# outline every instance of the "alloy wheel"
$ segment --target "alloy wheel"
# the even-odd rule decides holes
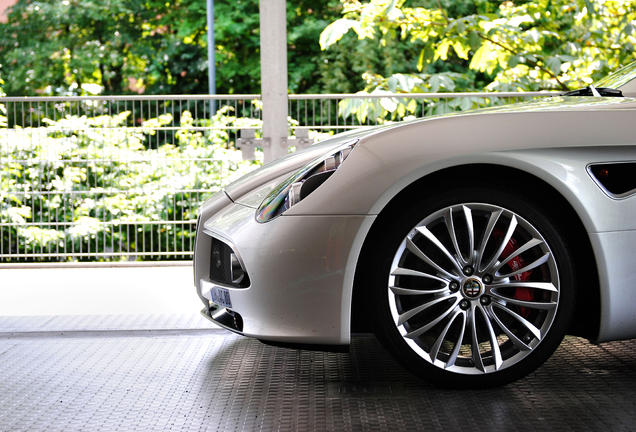
[[[497,372],[520,362],[537,348],[547,334],[555,319],[560,299],[559,274],[555,259],[549,245],[537,229],[519,214],[500,206],[482,203],[464,203],[446,207],[434,212],[413,227],[400,244],[392,262],[387,291],[390,312],[395,328],[412,351],[427,362],[445,371],[469,375]]]

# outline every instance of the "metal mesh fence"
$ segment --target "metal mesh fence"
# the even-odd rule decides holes
[[[289,95],[289,115],[293,125],[330,133],[337,133],[356,128],[370,126],[408,119],[508,104],[516,103],[554,95],[560,93],[536,92],[501,92],[497,93],[435,93],[401,94],[378,93],[299,95]]]
[[[230,96],[135,96],[0,98],[0,232],[0,261],[5,263],[44,261],[186,260],[192,257],[197,212],[201,203],[228,182],[259,166],[259,161],[243,161],[235,143],[241,129],[262,129],[260,96],[256,95]],[[445,94],[418,95],[293,95],[289,97],[290,134],[298,127],[310,128],[310,137],[316,139],[345,130],[414,117],[500,104],[548,95],[544,93],[504,94]]]
[[[139,98],[118,97],[82,98],[5,98],[0,101],[4,108],[4,127],[0,128],[0,179],[2,202],[0,209],[0,225],[2,236],[0,258],[3,262],[81,260],[190,259],[192,253],[198,205],[230,179],[258,165],[253,162],[242,162],[240,153],[232,149],[238,130],[245,127],[261,127],[258,96],[243,96],[212,100],[208,97],[171,96]]]

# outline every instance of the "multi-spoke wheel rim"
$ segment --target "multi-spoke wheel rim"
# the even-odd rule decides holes
[[[559,279],[557,266],[550,247],[537,229],[522,217],[507,209],[495,205],[479,203],[468,203],[450,206],[437,211],[418,223],[402,241],[393,259],[388,288],[389,304],[395,326],[410,348],[423,359],[440,368],[461,374],[480,374],[494,372],[514,365],[530,354],[546,336],[555,318],[559,300]]]

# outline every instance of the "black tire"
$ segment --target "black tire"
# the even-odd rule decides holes
[[[414,374],[441,386],[460,388],[484,388],[507,384],[531,373],[549,358],[563,339],[573,311],[575,269],[564,237],[547,212],[537,203],[512,191],[491,184],[476,187],[460,187],[427,196],[426,201],[405,210],[391,212],[388,225],[378,240],[369,264],[376,320],[376,334],[383,345],[399,362]]]

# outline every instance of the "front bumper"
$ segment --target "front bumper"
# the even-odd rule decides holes
[[[351,287],[358,253],[352,252],[360,228],[374,216],[282,216],[265,223],[256,222],[254,208],[232,203],[226,196],[220,196],[202,210],[202,219],[198,227],[194,262],[197,293],[205,304],[204,315],[227,329],[262,340],[288,343],[343,345],[350,343],[350,331]],[[231,246],[249,276],[250,286],[242,288],[209,279],[212,236]],[[216,286],[228,290],[232,305],[231,309],[217,308],[210,309],[210,290]]]
[[[224,307],[210,306],[206,306],[201,311],[202,316],[220,326],[230,331],[237,333],[242,334],[242,319],[240,315]]]

